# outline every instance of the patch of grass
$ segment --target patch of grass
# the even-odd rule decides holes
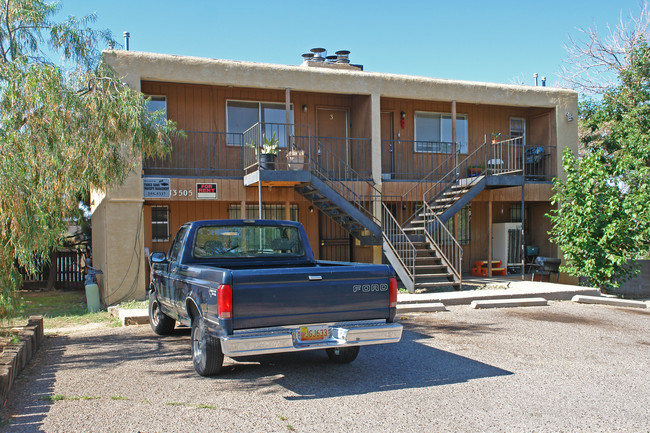
[[[278,415],[278,417],[281,421],[285,421],[289,418],[279,415]]]
[[[128,398],[120,395],[116,395],[118,396],[111,396],[111,399],[114,400],[128,400]]]
[[[140,301],[133,300],[125,302],[119,304],[119,308],[122,309],[144,309],[148,308],[148,301]]]
[[[286,426],[289,431],[295,431],[295,429],[292,425],[288,424],[286,425],[288,426]]]
[[[29,291],[21,290],[19,294],[21,306],[19,315],[12,321],[16,323],[24,323],[29,316],[41,315],[44,319],[45,329],[58,328],[82,325],[93,323],[105,323],[110,326],[119,326],[121,322],[105,311],[93,313],[88,313],[85,295],[85,291],[62,291],[58,290],[48,291]]]
[[[41,396],[40,395],[39,400],[45,401],[49,401],[53,402],[65,400],[66,398],[65,396],[58,394],[54,395],[51,395]]]
[[[190,406],[190,404],[189,403],[181,402],[166,402],[165,405],[172,406]]]
[[[53,395],[39,396],[39,400],[45,401],[49,401],[53,402],[67,400],[67,401],[92,400],[100,399],[102,397],[96,396],[67,396],[59,394]]]
[[[200,404],[200,405],[195,406],[200,409],[211,409],[215,410],[217,409],[216,406],[204,404]]]

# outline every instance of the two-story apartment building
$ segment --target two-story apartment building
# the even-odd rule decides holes
[[[147,276],[146,252],[167,251],[177,228],[186,221],[213,218],[269,218],[298,220],[305,226],[317,259],[391,263],[408,289],[455,285],[477,260],[501,259],[504,267],[522,261],[520,226],[502,223],[520,223],[524,214],[524,244],[536,247],[540,255],[557,257],[561,253],[548,240],[551,180],[561,173],[561,151],[566,147],[577,148],[577,93],[553,88],[469,82],[370,72],[343,62],[306,61],[302,66],[291,66],[188,57],[126,51],[106,51],[103,57],[131,87],[152,97],[151,109],[163,109],[187,135],[174,141],[172,153],[164,159],[142,161],[142,166],[120,188],[92,193],[93,265],[102,270],[102,298],[107,305],[128,298],[144,298]],[[277,143],[278,155],[266,156],[265,140]],[[506,226],[506,240],[492,238]],[[494,247],[504,244],[502,258]]]

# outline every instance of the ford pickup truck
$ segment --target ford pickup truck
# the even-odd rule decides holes
[[[191,350],[195,371],[202,376],[214,375],[222,370],[224,355],[232,358],[273,353],[324,349],[333,362],[350,363],[358,356],[359,346],[399,342],[403,326],[393,322],[396,310],[397,284],[392,266],[384,265],[323,261],[315,260],[304,229],[298,222],[263,220],[209,220],[186,223],[179,229],[167,254],[158,252],[151,255],[151,284],[149,292],[149,320],[153,331],[160,335],[169,335],[177,324],[191,327]]]

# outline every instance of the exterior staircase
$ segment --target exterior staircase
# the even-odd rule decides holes
[[[294,187],[296,191],[365,245],[382,245],[384,254],[393,267],[406,288],[410,291],[448,287],[460,290],[462,286],[461,268],[462,260],[462,248],[444,224],[458,211],[486,188],[488,176],[517,172],[517,158],[502,159],[504,149],[485,143],[459,163],[459,154],[455,153],[416,186],[415,193],[408,197],[409,192],[401,198],[405,201],[415,201],[410,197],[418,197],[422,202],[415,213],[403,221],[398,221],[382,198],[381,193],[370,179],[359,174],[337,155],[323,145],[313,146],[310,137],[299,137],[292,137],[292,148],[302,150],[307,160],[307,176]],[[468,166],[484,166],[481,173],[474,177],[464,177],[459,174],[467,172]]]

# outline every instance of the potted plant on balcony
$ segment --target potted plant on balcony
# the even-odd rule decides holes
[[[498,140],[501,135],[501,133],[491,133],[492,139],[492,144],[496,144],[499,140]]]
[[[275,160],[280,150],[279,147],[279,142],[274,133],[270,139],[264,135],[262,136],[263,142],[262,146],[259,149],[258,161],[260,169],[271,170],[275,170]],[[249,142],[246,146],[254,148],[257,156],[258,149],[254,142]]]
[[[305,160],[305,155],[303,150],[296,147],[293,147],[292,151],[287,152],[287,162],[290,170],[299,171],[304,170]]]
[[[468,177],[475,177],[480,176],[483,171],[483,166],[479,165],[470,165],[472,166],[468,166]]]

